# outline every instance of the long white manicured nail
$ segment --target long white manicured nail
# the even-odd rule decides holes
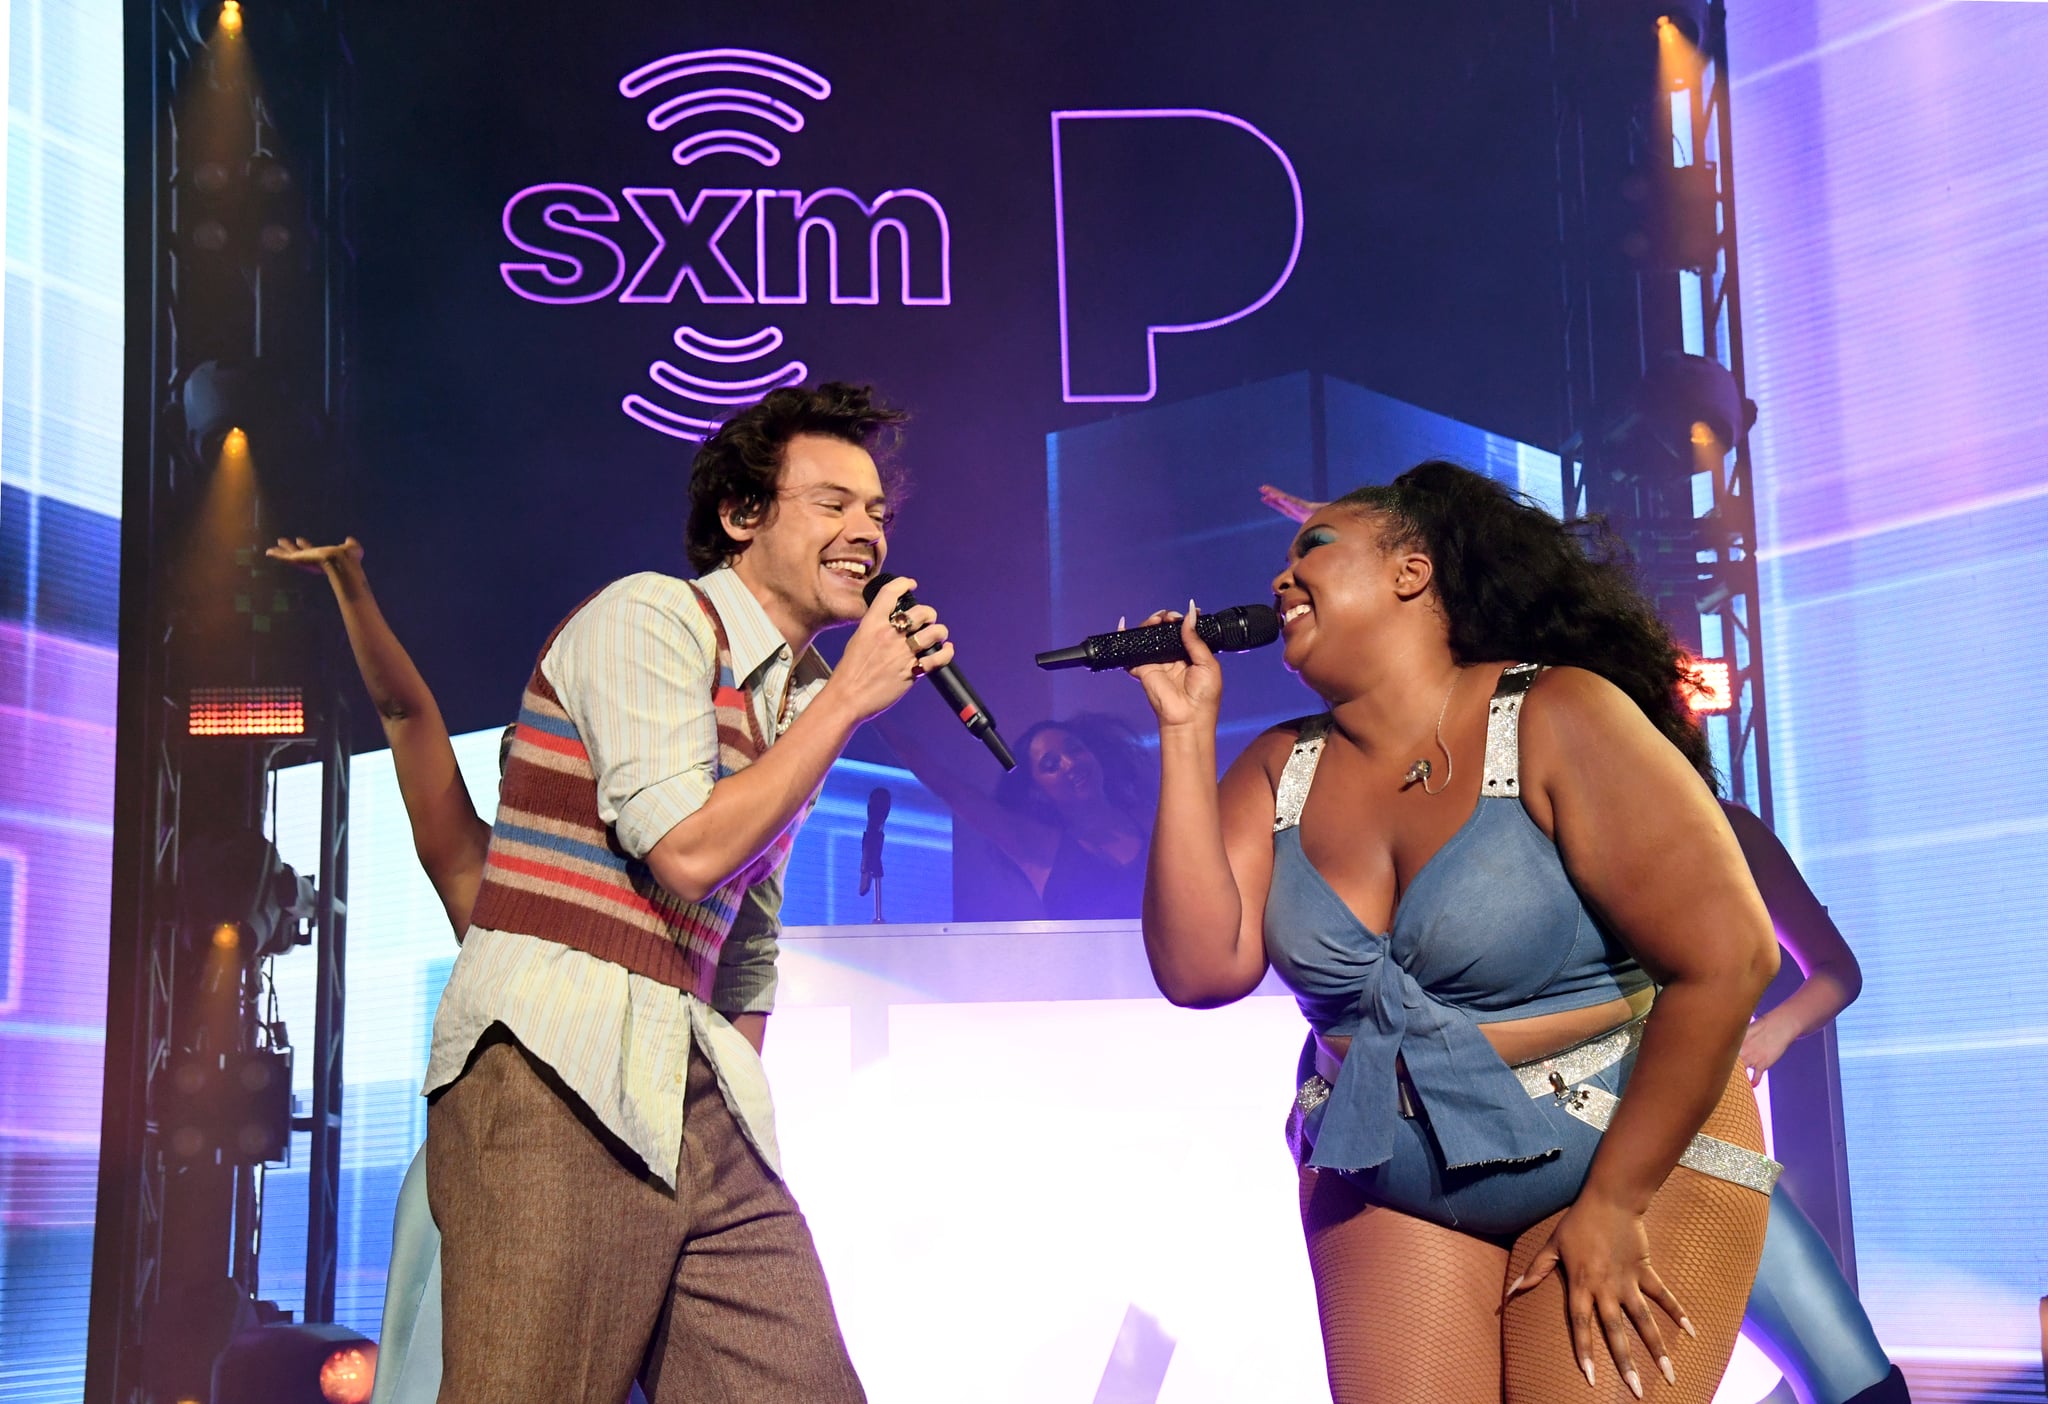
[[[1635,1369],[1630,1369],[1624,1374],[1624,1379],[1635,1398],[1642,1399],[1643,1393],[1639,1377]]]
[[[1675,1386],[1676,1382],[1675,1371],[1669,1356],[1660,1356],[1657,1361],[1661,1371],[1668,1384]]]
[[[1117,627],[1117,631],[1121,632],[1126,629],[1126,616],[1120,615]]]
[[[1593,1363],[1589,1356],[1581,1359],[1582,1368],[1590,1388],[1595,1385],[1595,1375]]]
[[[1685,1317],[1681,1317],[1679,1323],[1682,1329],[1690,1336],[1696,1339],[1698,1338],[1698,1333],[1689,1319]]]
[[[1526,1274],[1517,1277],[1507,1290],[1506,1295],[1511,1297],[1514,1293],[1520,1289],[1526,1279]]]

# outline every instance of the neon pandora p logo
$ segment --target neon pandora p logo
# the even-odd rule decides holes
[[[951,304],[951,231],[944,206],[924,190],[884,189],[868,198],[841,186],[809,191],[766,187],[626,187],[616,193],[579,183],[551,182],[526,187],[507,200],[501,219],[504,236],[520,256],[499,264],[509,290],[531,302],[559,305],[599,302],[716,305],[878,305],[886,289],[906,307]],[[801,133],[808,120],[805,109],[830,97],[831,85],[822,75],[793,61],[760,51],[724,48],[672,54],[634,70],[618,83],[623,98],[647,102],[646,126],[671,140],[670,159],[685,170],[714,158],[740,159],[765,168],[781,164],[781,139]],[[716,337],[683,323],[670,336],[678,357],[654,360],[647,373],[661,399],[637,392],[624,397],[620,409],[637,422],[671,437],[700,442],[732,410],[777,387],[801,383],[809,372],[800,359],[776,360],[785,340],[782,328],[767,324],[738,337]],[[820,288],[809,279],[810,255],[822,239],[828,271]]]

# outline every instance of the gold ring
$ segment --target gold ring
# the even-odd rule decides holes
[[[889,622],[899,635],[907,637],[912,631],[911,622],[906,612],[899,609],[893,612],[889,617]]]

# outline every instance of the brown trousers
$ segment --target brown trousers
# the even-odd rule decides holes
[[[622,1404],[636,1377],[652,1404],[858,1404],[866,1398],[845,1349],[809,1229],[788,1190],[767,1170],[731,1116],[709,1064],[694,1049],[690,1058],[678,1188],[663,1187],[547,1068],[499,1030],[485,1040],[466,1071],[430,1107],[426,1150],[429,1203],[443,1238],[443,1374],[439,1404]]]

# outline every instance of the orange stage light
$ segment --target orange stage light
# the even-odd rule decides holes
[[[376,1369],[377,1349],[375,1345],[343,1347],[329,1355],[320,1370],[319,1385],[323,1398],[331,1404],[365,1404],[371,1397]]]
[[[1688,691],[1687,702],[1692,711],[1699,714],[1719,714],[1732,711],[1734,703],[1730,665],[1726,659],[1687,658],[1682,667],[1693,685]]]
[[[195,737],[301,735],[306,731],[303,689],[295,686],[267,687],[247,686],[193,688],[188,709],[188,734]]]
[[[223,0],[218,22],[220,31],[230,36],[237,36],[242,32],[243,18],[240,5],[237,0]]]

